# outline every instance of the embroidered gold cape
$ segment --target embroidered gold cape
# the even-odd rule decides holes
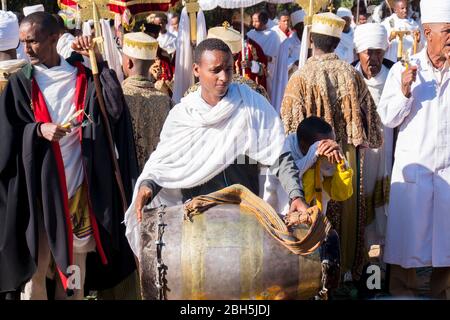
[[[295,132],[299,123],[305,118],[314,115],[324,118],[334,129],[338,142],[351,144],[356,147],[361,146],[376,148],[382,145],[381,122],[376,110],[376,106],[362,77],[352,66],[345,62],[340,60],[336,54],[332,53],[317,57],[310,57],[304,67],[293,74],[287,85],[281,108],[281,114],[286,133]]]
[[[155,149],[159,141],[159,136],[166,118],[172,106],[172,102],[169,96],[157,90],[148,78],[137,77],[129,77],[123,81],[122,86],[125,98],[131,115],[137,155],[139,167],[141,171],[150,155]]]

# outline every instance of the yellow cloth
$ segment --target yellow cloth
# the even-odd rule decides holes
[[[90,219],[87,189],[86,185],[83,182],[74,195],[69,201],[69,207],[71,218],[73,233],[76,237],[80,239],[85,238],[93,234],[93,231]]]
[[[322,183],[323,192],[324,190],[332,200],[339,201],[344,201],[350,198],[353,194],[353,170],[349,167],[346,166],[344,162],[336,165],[336,169],[333,175],[329,177],[324,177]],[[315,197],[315,182],[314,167],[307,170],[303,176],[302,179],[306,202],[311,205]]]

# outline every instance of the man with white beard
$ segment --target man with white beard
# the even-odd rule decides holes
[[[378,112],[384,125],[391,128],[399,127],[396,144],[389,199],[389,212],[386,233],[386,241],[384,261],[391,264],[390,281],[390,294],[397,296],[415,296],[418,292],[416,268],[432,267],[430,286],[432,297],[438,299],[450,299],[450,216],[449,212],[450,202],[450,131],[449,127],[450,103],[450,1],[428,0],[420,3],[422,24],[427,44],[426,48],[403,63],[398,62],[392,68],[388,76],[378,107]]]
[[[385,231],[387,216],[390,177],[392,170],[393,144],[393,129],[385,127],[383,127],[383,145],[376,149],[365,148],[363,177],[365,198],[367,211],[366,244],[368,249],[373,248],[375,253],[380,249],[378,256],[380,258],[384,244]],[[378,107],[378,105],[389,71],[393,64],[390,60],[384,59],[384,55],[388,46],[386,29],[380,24],[376,23],[369,23],[355,27],[354,44],[359,59],[352,64],[361,73],[375,103]]]

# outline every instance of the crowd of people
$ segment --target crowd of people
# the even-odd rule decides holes
[[[255,6],[250,15],[233,14],[233,21],[222,21],[208,30],[206,39],[196,44],[192,53],[193,67],[187,66],[196,81],[179,100],[173,95],[176,76],[181,76],[175,62],[182,43],[179,14],[152,13],[144,21],[129,23],[101,19],[102,43],[96,42],[97,25],[88,20],[81,26],[68,10],[52,15],[41,5],[25,7],[21,13],[0,10],[0,299],[82,299],[93,290],[99,299],[139,299],[140,227],[145,206],[174,205],[240,183],[271,205],[289,227],[295,222],[294,213],[304,213],[314,205],[325,213],[339,237],[340,257],[340,287],[353,282],[360,290],[360,299],[369,296],[366,284],[369,265],[376,264],[382,269],[385,294],[409,299],[418,295],[417,268],[430,267],[430,298],[450,300],[450,156],[450,132],[447,126],[450,104],[450,1],[433,0],[410,1],[396,0],[369,7],[366,0],[350,8],[330,8],[311,17],[301,7],[278,11],[276,5]],[[76,265],[81,276],[74,288],[71,267]]]

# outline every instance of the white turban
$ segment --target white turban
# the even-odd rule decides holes
[[[24,15],[27,16],[33,13],[38,12],[44,12],[45,10],[43,5],[42,4],[38,4],[38,5],[24,7],[23,10]]]
[[[342,18],[344,17],[348,17],[352,18],[353,16],[353,15],[350,9],[343,7],[342,7],[338,9],[336,15]]]
[[[299,23],[304,22],[305,15],[306,15],[304,10],[298,10],[294,12],[290,15],[290,18],[293,26],[297,25]]]
[[[4,51],[12,49],[16,49],[19,43],[19,27],[18,20],[15,14],[10,11],[6,12],[0,10],[0,51]]]
[[[355,28],[354,35],[354,43],[357,54],[368,49],[378,49],[387,50],[388,46],[387,36],[387,32],[384,26],[378,23],[368,23],[359,25]]]
[[[420,2],[421,16],[421,20],[422,24],[427,23],[450,23],[450,0],[423,0]]]

